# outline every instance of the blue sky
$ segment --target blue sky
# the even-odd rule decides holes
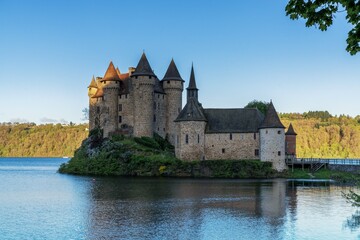
[[[38,123],[66,121],[81,122],[83,108],[88,106],[87,88],[92,76],[103,76],[111,59],[125,73],[130,65],[135,67],[144,49],[156,74],[162,78],[170,61],[173,56],[183,78],[188,82],[192,61],[194,65],[200,100],[205,108],[231,108],[242,107],[254,99],[265,101],[272,99],[278,112],[303,112],[311,110],[327,110],[333,114],[360,115],[360,56],[351,56],[345,51],[347,33],[352,27],[345,21],[345,13],[339,13],[332,27],[326,32],[304,27],[304,21],[291,21],[285,14],[286,0],[230,1],[191,0],[171,1],[44,1],[34,1],[0,0],[0,81],[1,85],[0,122],[17,121],[30,121]]]

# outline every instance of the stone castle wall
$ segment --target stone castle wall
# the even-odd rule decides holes
[[[242,159],[259,159],[259,154],[255,155],[255,150],[259,151],[260,144],[259,137],[259,133],[214,133],[210,134],[205,134],[205,160],[222,159],[227,159],[231,160]]]
[[[269,128],[265,129],[260,129],[260,160],[263,161],[272,162],[273,168],[279,171],[281,171],[288,168],[285,163],[285,136],[284,129],[280,128]]]
[[[175,153],[177,158],[190,161],[193,160],[203,160],[205,157],[204,149],[205,143],[205,130],[206,122],[202,121],[183,121],[176,123],[177,131]]]
[[[174,145],[175,143],[176,129],[176,125],[174,121],[176,119],[180,112],[182,108],[182,100],[183,82],[181,81],[163,81],[163,87],[166,94],[166,117],[165,115],[166,122],[165,127],[168,141],[172,144]]]
[[[128,128],[132,128],[134,125],[134,121],[133,102],[133,94],[122,94],[118,96],[118,108],[117,106],[118,112],[118,117],[119,119],[118,124],[118,128],[121,129]],[[121,123],[120,120],[120,116],[121,118]]]
[[[119,85],[117,82],[113,81],[109,81],[107,85],[103,87],[104,95],[104,103],[107,109],[106,108],[104,112],[105,116],[103,127],[104,138],[105,137],[109,136],[109,133],[115,132],[118,128],[118,103]]]
[[[154,100],[154,91],[155,79],[148,76],[138,76],[138,78],[132,79],[133,90],[134,96],[133,103],[134,101],[134,136],[138,137],[141,136],[147,136],[152,137],[154,128],[154,106],[153,108]]]
[[[155,117],[153,117],[154,125],[154,130],[152,130],[161,136],[161,137],[165,138],[166,132],[166,126],[165,128],[166,121],[165,116],[166,118],[166,97],[168,97],[164,94],[160,93],[155,93],[154,96],[154,105],[153,105]]]

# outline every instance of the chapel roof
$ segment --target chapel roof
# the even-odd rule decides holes
[[[206,133],[244,133],[257,132],[260,125],[264,119],[264,115],[256,108],[239,108],[235,109],[204,109],[204,113],[208,121],[206,128]]]
[[[88,88],[98,88],[97,84],[93,75],[90,85],[89,84]]]
[[[196,99],[192,98],[190,99],[189,99],[187,103],[178,116],[175,121],[177,122],[182,121],[207,121],[207,120],[204,114],[203,109],[199,102]]]

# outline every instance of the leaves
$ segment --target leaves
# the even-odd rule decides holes
[[[306,20],[306,27],[314,26],[318,28],[322,31],[326,31],[328,27],[333,24],[333,20],[338,12],[340,7],[347,13],[346,18],[350,24],[354,26],[352,30],[348,34],[346,51],[353,55],[360,51],[359,43],[360,41],[360,0],[290,0],[285,8],[286,14],[290,19],[295,20],[302,18]]]

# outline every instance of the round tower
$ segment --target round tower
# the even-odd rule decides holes
[[[98,90],[98,87],[95,81],[95,79],[93,75],[90,85],[88,87],[89,105],[89,129],[91,130],[95,128],[95,121],[96,105],[97,99],[95,98],[94,97]]]
[[[293,127],[291,123],[290,124],[286,133],[285,134],[286,151],[286,155],[290,155],[295,157],[296,155],[296,137],[297,133],[295,132]]]
[[[288,169],[285,161],[285,134],[284,130],[285,128],[281,122],[277,114],[272,102],[270,102],[268,109],[263,122],[259,127],[260,137],[260,160],[267,162],[272,162],[272,166],[274,170],[281,171]]]
[[[100,81],[102,87],[103,93],[103,109],[100,114],[105,116],[100,118],[104,119],[101,124],[103,129],[103,136],[108,137],[112,133],[117,131],[118,127],[118,98],[120,87],[120,83],[121,79],[120,79],[112,62],[110,62],[109,66],[104,76]]]
[[[175,144],[176,129],[175,120],[178,116],[181,110],[182,106],[182,99],[183,85],[184,81],[181,77],[173,59],[172,59],[167,70],[163,79],[162,80],[162,84],[164,91],[166,95],[166,111],[165,116],[166,120],[165,127],[166,137],[169,142],[173,145]]]
[[[141,136],[145,136],[152,137],[154,130],[154,121],[156,121],[156,117],[154,114],[154,89],[156,76],[153,72],[146,57],[145,53],[143,53],[139,62],[135,70],[131,75],[134,97],[134,136],[138,137]]]

